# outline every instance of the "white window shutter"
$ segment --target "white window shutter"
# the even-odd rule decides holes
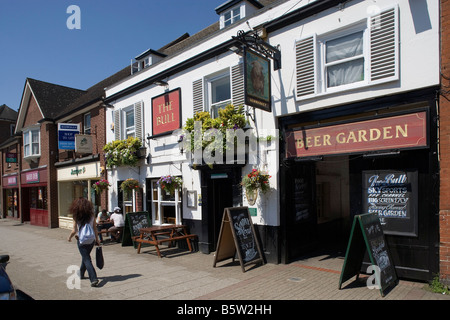
[[[122,133],[121,122],[121,110],[115,110],[114,113],[114,128],[115,140],[121,140],[122,136],[121,131]]]
[[[193,112],[194,116],[197,112],[199,112],[203,111],[203,81],[204,80],[200,79],[193,82]]]
[[[295,46],[296,54],[296,98],[302,98],[305,96],[315,95],[316,91],[316,69],[315,65],[316,59],[316,36],[314,35],[298,41],[297,41]]]
[[[135,126],[135,137],[139,139],[142,143],[143,139],[143,113],[143,101],[141,101],[134,104],[134,110],[135,118],[134,116]]]
[[[370,57],[370,84],[395,80],[399,79],[399,73],[398,66],[399,62],[398,51],[399,53],[398,6],[381,12],[368,18]]]
[[[244,89],[244,70],[243,65],[241,62],[240,64],[233,66],[231,71],[232,99],[233,104],[236,108],[240,106],[243,106],[245,102]]]

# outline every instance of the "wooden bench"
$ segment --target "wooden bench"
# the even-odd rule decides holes
[[[159,257],[161,258],[161,254],[158,246],[163,243],[166,242],[173,242],[173,241],[186,239],[190,252],[192,252],[192,246],[190,242],[190,240],[195,238],[198,236],[194,234],[191,234],[175,236],[170,237],[171,232],[162,232],[154,235],[169,235],[169,237],[161,239],[154,240],[152,239],[144,238],[141,236],[133,237],[135,241],[139,243],[137,250],[138,255],[139,254],[141,249],[142,243],[146,243],[149,244],[154,245],[157,251]]]

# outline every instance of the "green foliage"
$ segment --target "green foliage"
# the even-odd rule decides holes
[[[96,191],[99,194],[105,190],[108,190],[110,186],[111,186],[107,180],[103,179],[100,180],[96,182],[92,185],[93,187]]]
[[[139,189],[140,187],[139,182],[135,179],[129,178],[122,182],[120,186],[121,190],[126,192],[130,191],[134,189]]]
[[[429,286],[432,292],[446,294],[450,294],[450,292],[449,288],[440,281],[440,278],[438,274],[437,276],[435,276]]]
[[[184,129],[191,134],[190,145],[191,150],[198,148],[204,149],[205,147],[209,146],[215,149],[222,148],[226,149],[226,133],[227,129],[243,129],[247,123],[243,110],[243,106],[236,108],[230,104],[218,111],[219,115],[217,118],[212,119],[210,113],[205,111],[196,113],[193,118],[187,119]],[[219,130],[223,137],[223,141],[219,141],[215,138],[204,136],[208,129],[215,129]],[[202,127],[201,132],[203,139],[194,140],[194,123],[198,121],[201,122]]]
[[[163,190],[167,192],[171,195],[173,195],[176,189],[178,189],[182,187],[182,181],[181,177],[171,176],[173,175],[168,175],[160,178],[157,182],[157,183],[161,188]]]
[[[105,153],[105,158],[107,166],[110,168],[113,166],[123,166],[121,165],[135,166],[139,160],[138,153],[139,149],[142,145],[141,141],[137,138],[130,137],[125,140],[116,140],[109,143],[105,145],[103,149]]]
[[[271,177],[270,175],[261,171],[257,169],[252,169],[252,171],[248,174],[243,177],[241,184],[246,190],[250,191],[259,189],[264,193],[270,190],[269,178]]]

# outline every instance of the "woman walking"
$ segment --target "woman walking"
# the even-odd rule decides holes
[[[82,280],[87,269],[92,288],[98,286],[99,281],[94,267],[91,258],[90,254],[95,244],[99,245],[98,233],[96,225],[93,207],[92,203],[88,200],[84,198],[78,198],[73,201],[69,209],[69,213],[71,213],[73,217],[73,228],[68,238],[69,243],[74,235],[77,240],[77,243],[82,259],[80,270],[80,276]]]

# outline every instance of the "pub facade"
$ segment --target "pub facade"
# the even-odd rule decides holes
[[[295,88],[274,106],[280,134],[284,139],[280,146],[280,178],[279,183],[280,207],[281,261],[289,262],[312,250],[335,250],[344,254],[355,214],[378,213],[398,276],[418,280],[429,280],[439,272],[439,172],[436,95],[439,88],[439,30],[438,26],[439,8],[437,3],[427,2],[426,14],[418,4],[406,1],[380,1],[374,5],[365,1],[351,1],[327,8],[316,15],[289,25],[288,18],[272,21],[265,25],[268,32],[275,34],[270,40],[284,48],[291,44],[296,50],[283,52],[282,57],[295,62],[295,73],[292,79],[287,72],[282,75],[280,85]],[[289,22],[302,15],[298,12],[291,15]],[[427,61],[427,67],[420,65],[420,61]]]
[[[369,1],[323,1],[306,4],[293,1],[229,1],[215,10],[219,17],[238,7],[244,15],[229,24],[219,22],[192,36],[185,36],[158,50],[149,50],[137,57],[133,75],[106,88],[106,102],[113,106],[106,115],[107,142],[139,136],[146,151],[136,166],[117,166],[106,169],[113,185],[112,194],[120,194],[120,183],[131,177],[139,182],[143,197],[143,209],[151,212],[152,224],[181,223],[189,225],[191,232],[199,235],[199,250],[206,253],[214,252],[224,207],[249,206],[260,237],[266,261],[274,263],[287,263],[315,250],[331,250],[344,254],[354,215],[370,212],[377,213],[380,217],[399,277],[427,280],[439,272],[439,202],[438,111],[436,97],[439,86],[439,5],[432,1],[417,3],[405,0],[368,2]],[[253,160],[247,154],[244,162],[195,163],[195,157],[184,144],[185,132],[179,130],[197,113],[205,111],[214,119],[227,104],[244,107],[243,114],[258,139],[257,151]],[[271,189],[250,203],[240,183],[253,168],[269,173]],[[180,178],[183,184],[172,194],[165,194],[159,180],[169,175]],[[110,206],[117,205],[120,197],[110,197]]]

